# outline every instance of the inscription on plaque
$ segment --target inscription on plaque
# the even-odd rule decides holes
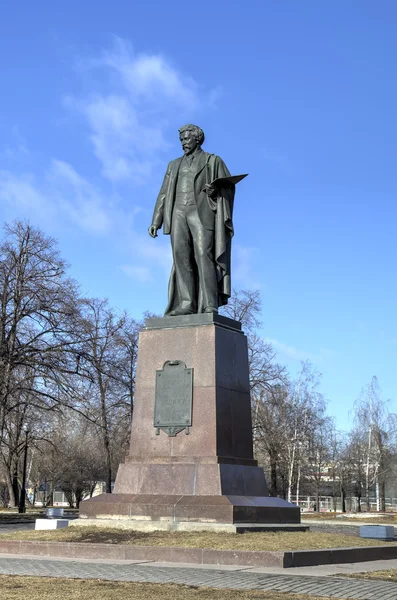
[[[187,368],[183,361],[176,360],[165,362],[162,370],[156,370],[154,422],[156,429],[156,434],[159,435],[161,429],[171,437],[175,437],[180,432],[184,430],[187,436],[190,432],[190,428],[192,424],[192,401],[193,379],[193,368]]]

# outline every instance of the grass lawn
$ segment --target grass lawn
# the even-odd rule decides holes
[[[314,512],[305,512],[301,513],[301,519],[304,520],[316,519],[317,520],[327,519],[328,520],[335,519],[339,513],[337,513],[329,511],[330,512],[318,512],[320,513]]]
[[[46,508],[39,508],[28,508],[26,513],[19,513],[17,508],[13,508],[9,509],[0,508],[0,523],[6,523],[10,521],[27,521],[34,522],[38,518],[45,518],[46,512]],[[66,517],[71,514],[73,515],[77,514],[75,509],[64,508],[64,514]]]
[[[328,600],[323,597],[312,596],[248,590],[247,591],[226,589],[225,590],[172,584],[155,584],[85,580],[59,579],[55,578],[10,576],[0,575],[0,586],[1,600],[19,600],[24,597],[33,600],[124,600],[131,598],[135,600],[256,600]]]
[[[209,548],[223,550],[268,550],[272,551],[335,548],[358,546],[388,545],[388,543],[375,540],[371,540],[339,534],[312,532],[262,532],[238,534],[205,532],[144,532],[102,527],[74,526],[68,528],[50,531],[23,531],[2,535],[1,539],[67,542],[122,544],[141,546],[165,546],[195,548]]]
[[[301,521],[320,520],[332,520],[339,524],[347,523],[350,524],[357,524],[357,525],[369,523],[385,525],[386,524],[397,525],[397,519],[395,519],[393,514],[379,516],[357,517],[351,516],[347,517],[341,516],[341,513],[327,512],[321,513],[301,513]]]
[[[346,577],[362,579],[381,580],[395,582],[397,582],[397,569],[390,569],[386,570],[374,571],[371,572],[346,574],[341,574],[341,576]]]
[[[41,518],[45,515],[45,511],[33,511],[19,514],[17,510],[12,511],[9,510],[5,511],[0,511],[0,522],[5,523],[9,521],[21,520],[22,521],[33,521],[37,518]]]

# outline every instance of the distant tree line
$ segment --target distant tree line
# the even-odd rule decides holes
[[[51,503],[54,489],[62,490],[72,506],[92,494],[97,482],[105,482],[105,491],[110,492],[118,465],[127,452],[133,411],[138,335],[144,321],[136,320],[127,313],[114,310],[105,299],[87,298],[82,295],[77,283],[68,276],[66,263],[59,253],[56,241],[28,223],[16,222],[5,226],[0,246],[0,504],[14,506],[18,504],[21,490],[23,453],[28,438],[28,480],[33,488],[33,503],[40,488],[45,502]],[[355,406],[355,425],[349,433],[337,432],[332,418],[327,415],[325,398],[319,391],[321,377],[309,362],[302,363],[298,377],[292,378],[285,367],[277,362],[274,348],[260,336],[261,299],[258,291],[237,290],[223,311],[228,317],[241,321],[248,340],[254,443],[256,457],[266,472],[270,493],[290,500],[308,493],[316,498],[315,508],[319,508],[321,494],[333,495],[345,509],[352,497],[359,498],[358,506],[369,507],[371,495],[376,494],[379,509],[384,511],[387,483],[392,480],[396,454],[396,415],[389,412],[375,376],[363,391]]]
[[[77,284],[67,276],[67,266],[58,251],[56,242],[28,223],[16,222],[5,226],[5,235],[0,245],[0,463],[6,488],[1,495],[12,505],[18,504],[21,484],[21,462],[27,430],[30,450],[30,480],[45,481],[81,498],[94,481],[106,481],[106,490],[110,492],[115,470],[127,446],[133,407],[137,338],[141,325],[125,312],[119,313],[112,309],[106,300],[82,297]]]
[[[284,366],[277,363],[274,349],[257,334],[260,324],[261,304],[259,291],[241,291],[235,293],[225,311],[226,315],[241,321],[248,337],[254,445],[256,457],[265,470],[270,494],[294,501],[301,496],[314,496],[313,509],[320,510],[320,496],[332,496],[334,510],[339,505],[343,511],[356,507],[358,511],[371,509],[371,499],[375,499],[377,510],[386,511],[386,494],[397,496],[395,477],[397,469],[397,415],[389,410],[390,401],[384,399],[376,375],[362,390],[353,410],[353,428],[349,431],[337,431],[334,418],[327,415],[327,401],[319,390],[321,376],[309,361],[303,362],[296,378],[291,377]]]

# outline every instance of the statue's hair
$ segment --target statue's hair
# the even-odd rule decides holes
[[[204,143],[205,136],[203,130],[199,127],[195,125],[191,124],[187,124],[179,129],[179,133],[181,134],[186,131],[192,131],[196,137],[197,141],[200,146]]]

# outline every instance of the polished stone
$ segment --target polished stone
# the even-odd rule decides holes
[[[69,519],[36,519],[35,524],[35,530],[53,530],[58,529],[65,528],[69,526]]]
[[[269,497],[264,473],[253,457],[252,429],[247,341],[239,323],[215,314],[202,314],[149,320],[139,338],[134,411],[129,454],[119,468],[113,494],[96,497],[82,503],[80,507],[80,516],[88,518],[108,518],[112,516],[126,519],[171,520],[176,522],[251,523],[300,523],[300,508],[283,500]],[[157,436],[154,421],[156,374],[169,361],[180,361],[193,371],[192,427],[171,437],[162,431]]]
[[[216,313],[201,313],[199,314],[184,315],[172,317],[148,318],[145,323],[145,329],[158,329],[171,328],[204,326],[205,325],[215,324],[220,327],[231,329],[242,333],[241,323],[232,319]]]

